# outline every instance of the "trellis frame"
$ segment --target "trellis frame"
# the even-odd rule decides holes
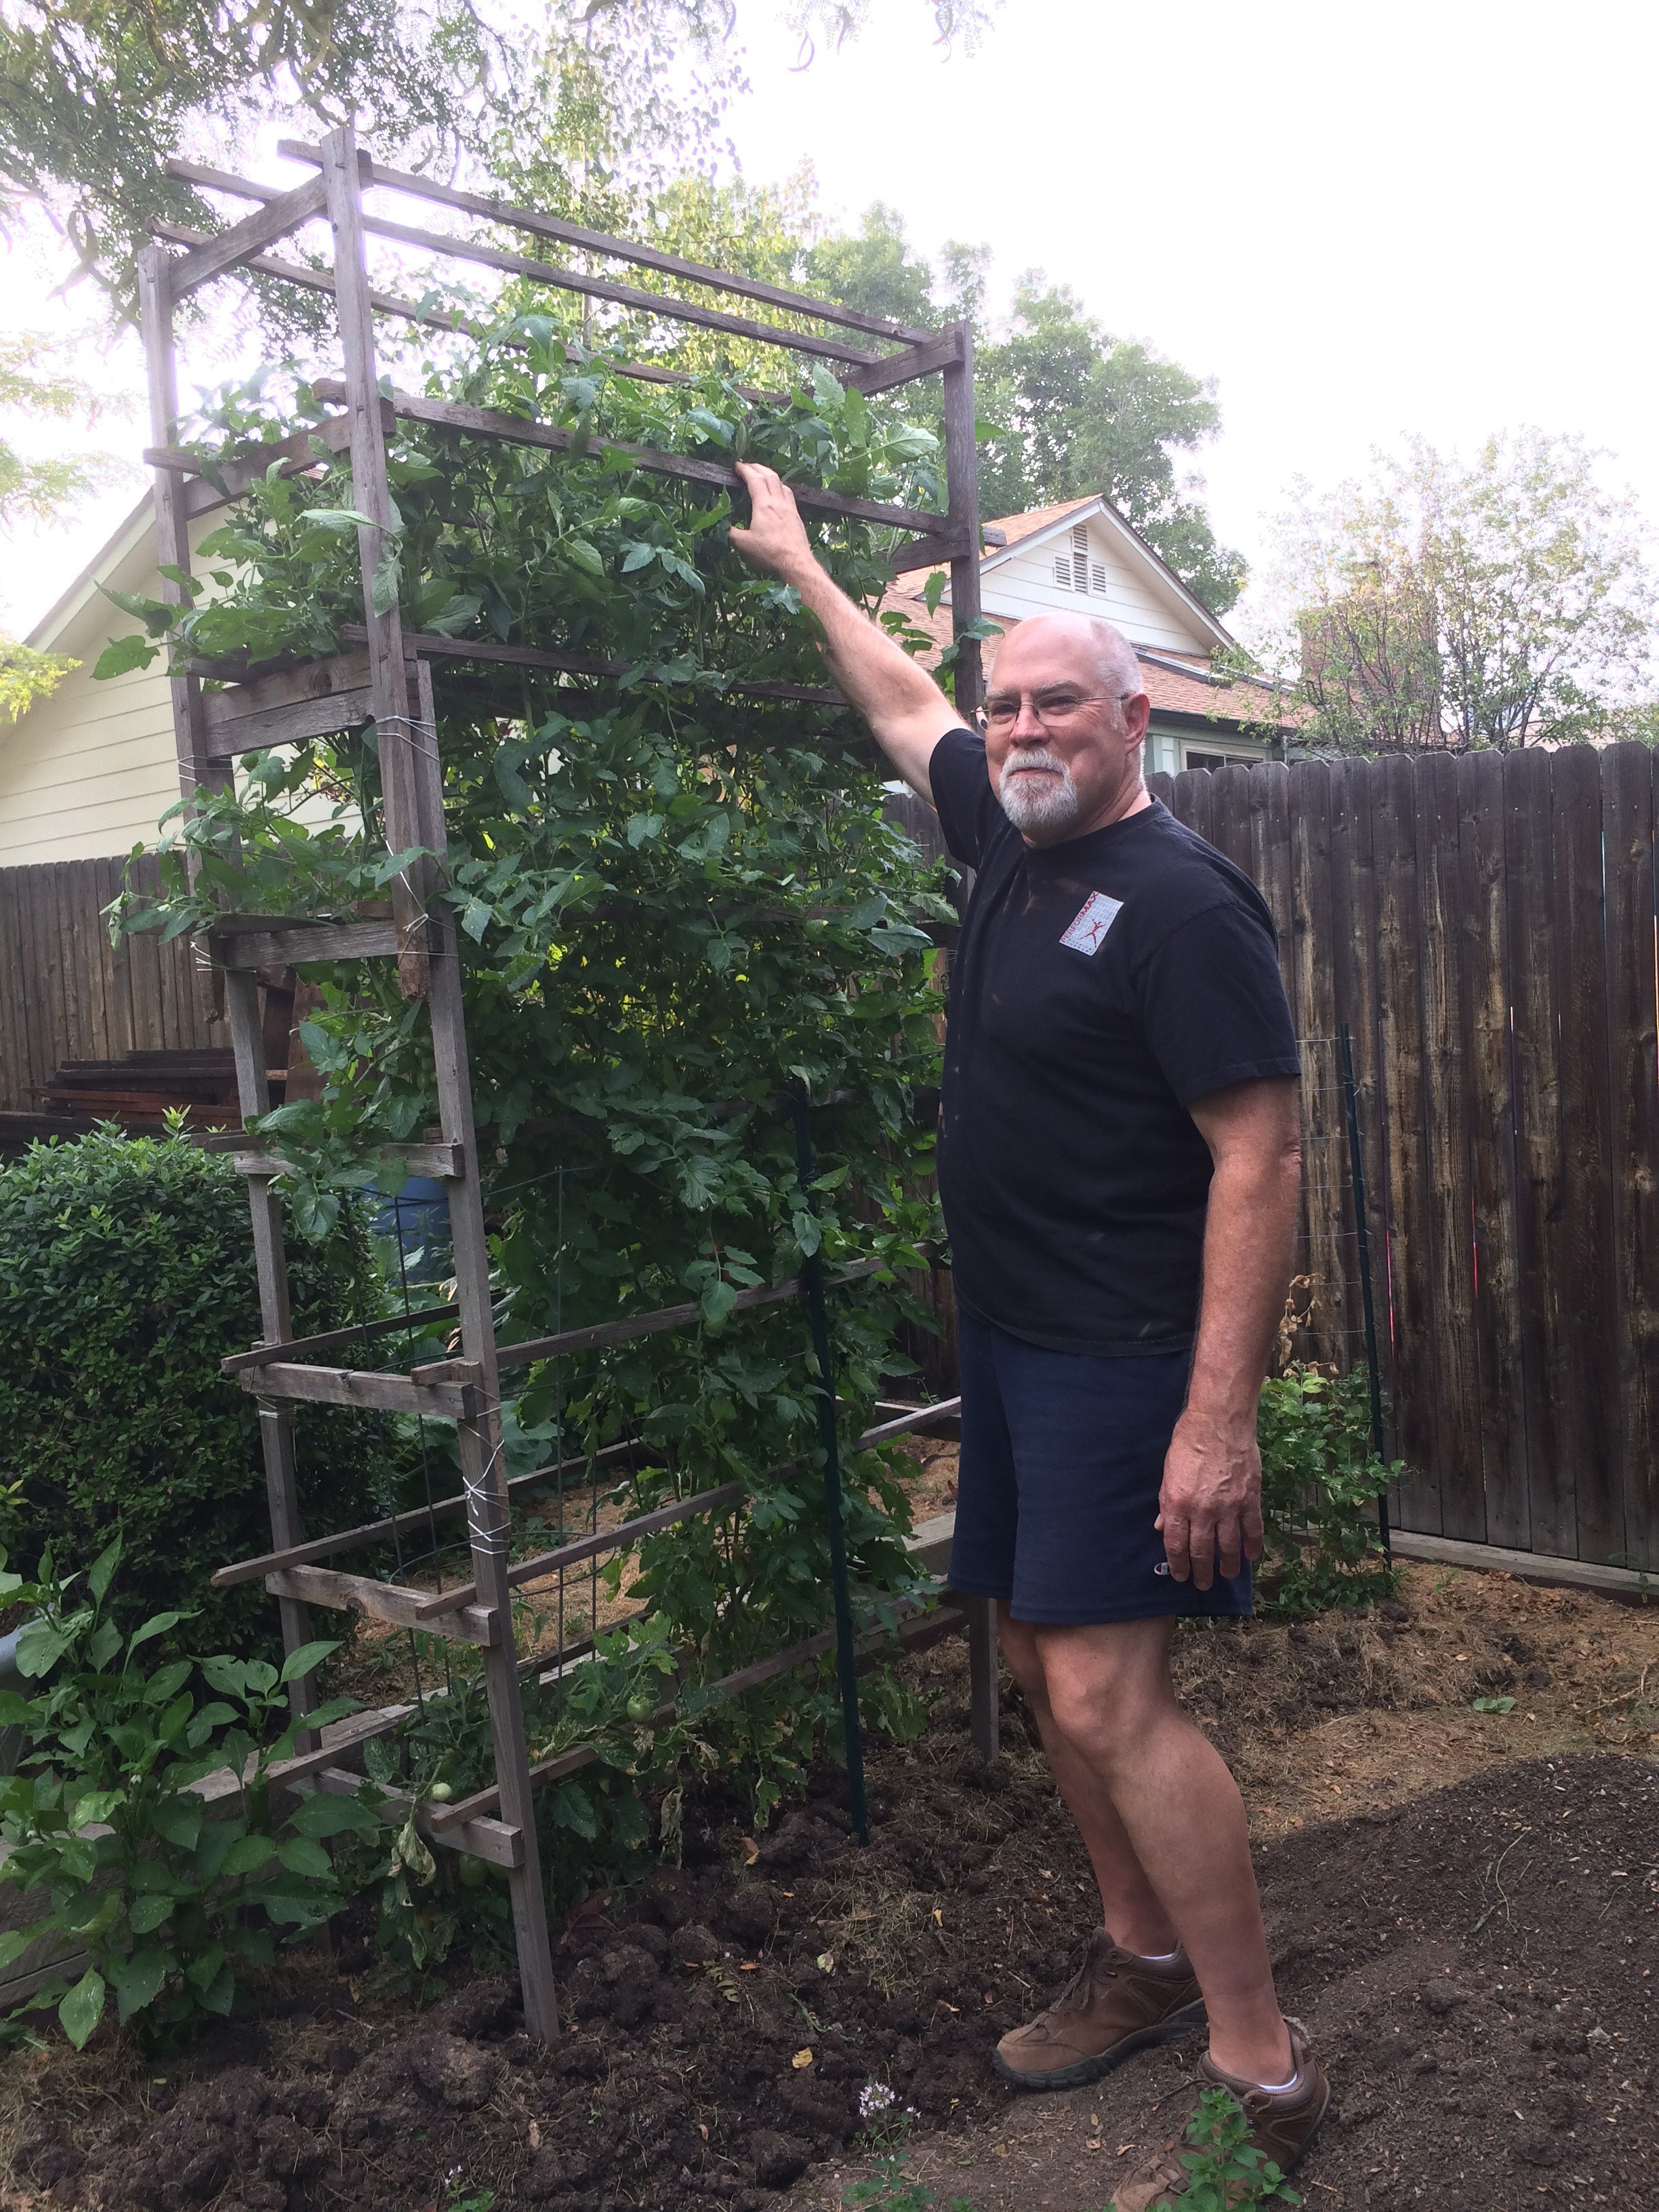
[[[396,605],[377,614],[371,586],[393,513],[386,472],[386,430],[398,417],[556,450],[569,434],[514,416],[380,392],[374,342],[376,315],[452,331],[467,325],[374,289],[368,280],[367,238],[376,235],[833,364],[840,379],[868,396],[937,372],[943,377],[946,514],[800,489],[803,507],[888,524],[910,534],[894,566],[950,565],[957,641],[956,703],[970,720],[982,696],[978,645],[980,532],[970,329],[917,330],[375,164],[344,125],[314,148],[283,142],[283,153],[315,164],[317,174],[289,190],[174,161],[170,175],[255,203],[252,214],[216,235],[158,221],[139,260],[138,289],[149,386],[158,554],[167,601],[188,599],[191,520],[236,497],[276,457],[264,448],[242,477],[233,463],[214,484],[179,447],[175,310],[182,299],[240,269],[334,297],[344,375],[319,394],[342,409],[281,456],[293,471],[311,465],[313,436],[351,462],[366,620],[338,654],[203,691],[204,678],[243,672],[198,667],[170,678],[182,796],[228,787],[236,758],[252,750],[376,724],[388,849],[446,848],[430,660],[441,654],[603,678],[625,667],[585,655],[407,635]],[[262,1330],[259,1346],[225,1364],[258,1403],[273,1551],[219,1571],[219,1585],[258,1578],[277,1599],[286,1650],[310,1641],[313,1606],[368,1613],[477,1646],[483,1653],[497,1781],[465,1802],[420,1808],[433,1839],[507,1867],[528,2028],[544,2039],[558,2031],[532,1787],[592,1758],[581,1747],[531,1769],[510,1609],[514,1587],[575,1554],[622,1547],[657,1526],[739,1502],[743,1486],[728,1484],[512,1568],[507,1556],[513,1492],[550,1471],[508,1483],[501,1468],[499,1376],[459,963],[433,864],[425,861],[393,881],[391,919],[319,925],[227,914],[209,934],[212,974],[229,1019],[244,1121],[270,1106],[257,997],[260,969],[349,957],[395,958],[404,995],[428,999],[441,1126],[422,1144],[394,1147],[410,1171],[443,1179],[448,1193],[461,1356],[399,1373],[313,1364],[310,1357],[374,1334],[372,1328],[294,1340],[274,1159],[245,1138],[229,1139],[248,1182]],[[400,1517],[307,1541],[298,1513],[293,1407],[302,1401],[380,1407],[456,1420],[465,1516],[473,1580],[431,1595],[318,1564],[395,1531]],[[364,193],[378,185],[813,320],[848,335],[825,338],[391,221],[365,210]],[[963,1601],[947,1625],[969,1630],[976,1742],[988,1757],[995,1748],[994,1630],[988,1606]],[[687,1324],[689,1307],[506,1348],[514,1364]],[[323,215],[333,231],[332,268],[318,270],[266,250]],[[690,456],[630,448],[640,469],[735,487],[734,471]],[[830,1646],[835,1631],[745,1669],[720,1686],[732,1695]],[[950,1418],[954,1401],[880,1425],[862,1445]],[[330,1787],[328,1753],[302,1729],[296,1767]],[[836,692],[759,683],[746,689],[772,698],[829,703]],[[738,1297],[743,1307],[804,1291],[805,1279]],[[311,1681],[291,1688],[296,1719],[316,1707]],[[680,382],[678,372],[628,363],[620,374]],[[845,1621],[840,1639],[844,1686],[857,1657]]]

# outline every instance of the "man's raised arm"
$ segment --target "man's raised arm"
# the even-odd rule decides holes
[[[866,721],[896,769],[921,798],[933,804],[927,765],[939,738],[963,720],[928,673],[842,592],[817,561],[790,489],[771,468],[740,462],[736,467],[750,495],[752,518],[747,528],[732,528],[732,544],[750,564],[793,587],[823,626],[824,654],[835,681]]]

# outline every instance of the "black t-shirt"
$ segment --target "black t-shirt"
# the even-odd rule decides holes
[[[1299,1073],[1295,1033],[1279,974],[1272,915],[1250,878],[1158,804],[1098,830],[1040,850],[1029,847],[1005,815],[988,780],[983,741],[961,728],[944,736],[929,762],[932,788],[949,852],[979,872],[963,923],[951,988],[937,1169],[959,1296],[973,1312],[1018,1336],[1053,1349],[1117,1356],[1188,1349],[1194,1334],[1211,1155],[1187,1108],[1227,1085]]]

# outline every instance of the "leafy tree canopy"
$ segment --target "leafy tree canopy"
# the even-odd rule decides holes
[[[1638,702],[1650,671],[1656,589],[1631,498],[1610,495],[1597,480],[1595,455],[1577,439],[1528,429],[1488,439],[1469,462],[1415,439],[1401,459],[1377,456],[1372,477],[1316,501],[1308,491],[1282,523],[1279,592],[1285,611],[1276,645],[1282,663],[1299,665],[1299,691],[1312,711],[1314,742],[1341,751],[1512,745],[1647,729],[1653,714]]]
[[[907,321],[933,324],[960,316],[975,325],[975,398],[980,418],[992,428],[982,448],[980,477],[981,512],[998,516],[1103,491],[1212,611],[1222,615],[1237,602],[1247,573],[1243,556],[1218,544],[1198,496],[1203,487],[1181,463],[1220,427],[1214,388],[1139,342],[1114,337],[1085,312],[1075,294],[1034,269],[1021,276],[1006,323],[992,323],[986,308],[988,250],[949,240],[940,252],[939,273],[911,247],[896,211],[878,202],[867,210],[857,234],[823,240],[805,257],[808,281],[849,305]]]

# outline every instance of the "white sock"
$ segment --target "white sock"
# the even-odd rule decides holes
[[[1299,2067],[1285,2081],[1277,2084],[1267,2084],[1264,2083],[1257,2085],[1264,2093],[1273,2094],[1282,2094],[1292,2088],[1299,2078]]]
[[[1136,1954],[1146,1963],[1158,1964],[1171,1964],[1179,1955],[1178,1948],[1161,1954]]]

